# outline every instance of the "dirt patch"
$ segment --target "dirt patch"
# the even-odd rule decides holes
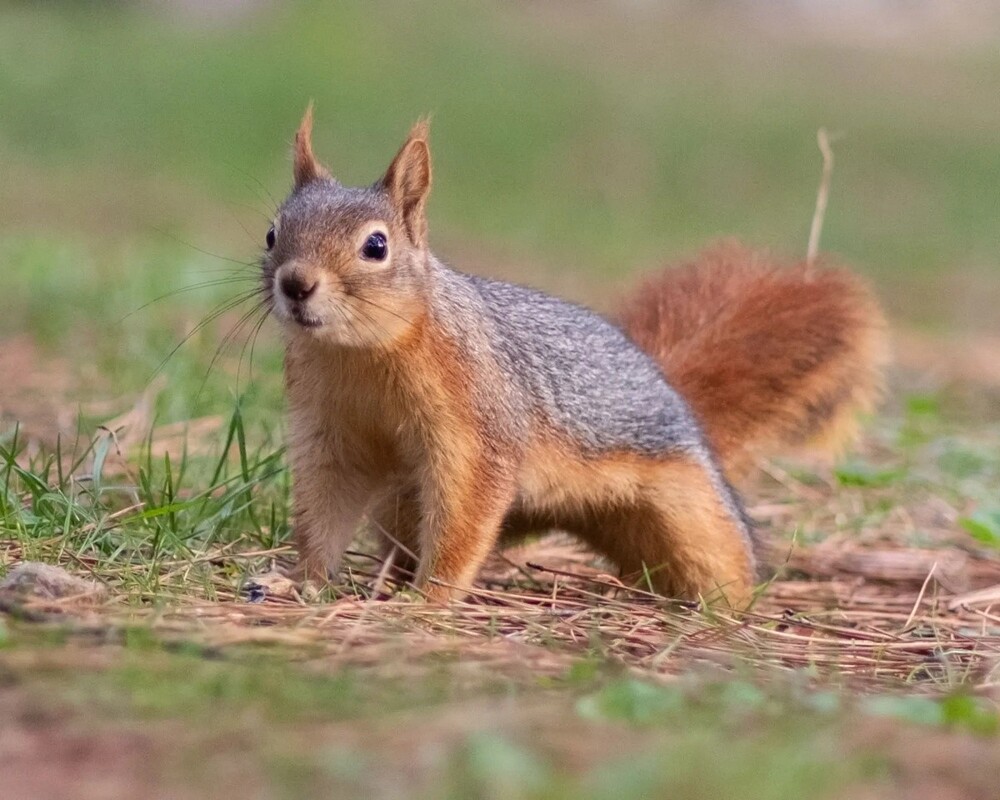
[[[18,423],[23,441],[29,442],[35,448],[43,444],[53,446],[59,436],[73,436],[76,430],[78,406],[71,402],[72,392],[78,385],[75,371],[66,359],[46,355],[28,335],[20,335],[0,341],[0,419],[5,425]]]
[[[64,691],[72,691],[68,685],[50,687],[42,694],[43,684],[26,687],[15,683],[0,687],[0,760],[3,764],[3,797],[27,800],[115,800],[129,798],[158,798],[184,800],[218,796],[218,786],[226,786],[226,795],[259,799],[268,796],[258,768],[245,743],[234,736],[222,742],[178,721],[115,721],[96,711],[82,711],[58,700]]]
[[[76,719],[69,713],[40,708],[37,699],[13,686],[0,689],[0,716],[5,722],[0,728],[0,758],[4,765],[3,773],[4,795],[11,798],[49,798],[53,800],[102,800],[119,797],[153,797],[157,784],[154,763],[155,746],[151,738],[137,730],[102,730]]]
[[[849,749],[857,754],[879,752],[885,753],[891,768],[880,788],[847,795],[843,800],[864,800],[878,798],[882,800],[993,800],[1000,782],[1000,756],[994,739],[964,733],[946,732],[911,726],[905,726],[891,720],[859,719],[848,735]]]

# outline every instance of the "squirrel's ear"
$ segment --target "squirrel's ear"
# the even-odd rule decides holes
[[[318,162],[313,153],[311,140],[313,117],[313,103],[308,106],[295,136],[294,149],[294,163],[293,170],[295,186],[300,187],[314,180],[322,178],[331,179],[329,171]]]
[[[421,120],[414,125],[406,142],[392,162],[382,180],[382,184],[388,193],[391,201],[401,212],[406,228],[412,242],[421,247],[426,244],[427,226],[425,212],[425,207],[431,184],[431,165],[428,141],[429,125],[426,120]]]

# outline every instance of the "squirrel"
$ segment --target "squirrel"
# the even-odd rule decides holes
[[[879,393],[885,348],[883,316],[867,284],[849,271],[801,265],[781,268],[736,245],[723,246],[685,267],[663,271],[628,296],[615,320],[533,289],[463,273],[448,267],[429,250],[426,209],[432,179],[427,122],[418,122],[380,180],[366,188],[343,187],[313,155],[311,104],[293,140],[294,186],[267,232],[262,267],[263,292],[283,330],[296,567],[295,579],[328,582],[366,515],[390,552],[393,546],[426,599],[440,603],[465,596],[492,548],[530,533],[557,528],[575,535],[619,567],[624,580],[640,583],[669,598],[746,606],[752,599],[758,570],[754,528],[733,485],[760,457],[782,447],[823,440],[829,445],[845,440],[857,413],[871,408]]]

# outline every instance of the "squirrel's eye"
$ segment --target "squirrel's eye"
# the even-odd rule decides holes
[[[270,250],[274,247],[276,239],[276,235],[274,226],[272,225],[268,230],[266,234],[266,245],[268,250]]]
[[[386,258],[388,251],[388,245],[385,233],[377,231],[368,236],[361,250],[361,255],[366,259],[376,261],[381,261]]]

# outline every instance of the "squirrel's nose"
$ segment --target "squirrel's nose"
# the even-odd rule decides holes
[[[317,281],[308,282],[298,275],[290,274],[281,277],[279,282],[280,288],[283,294],[290,299],[296,301],[302,301],[306,299],[315,292],[318,285]]]

